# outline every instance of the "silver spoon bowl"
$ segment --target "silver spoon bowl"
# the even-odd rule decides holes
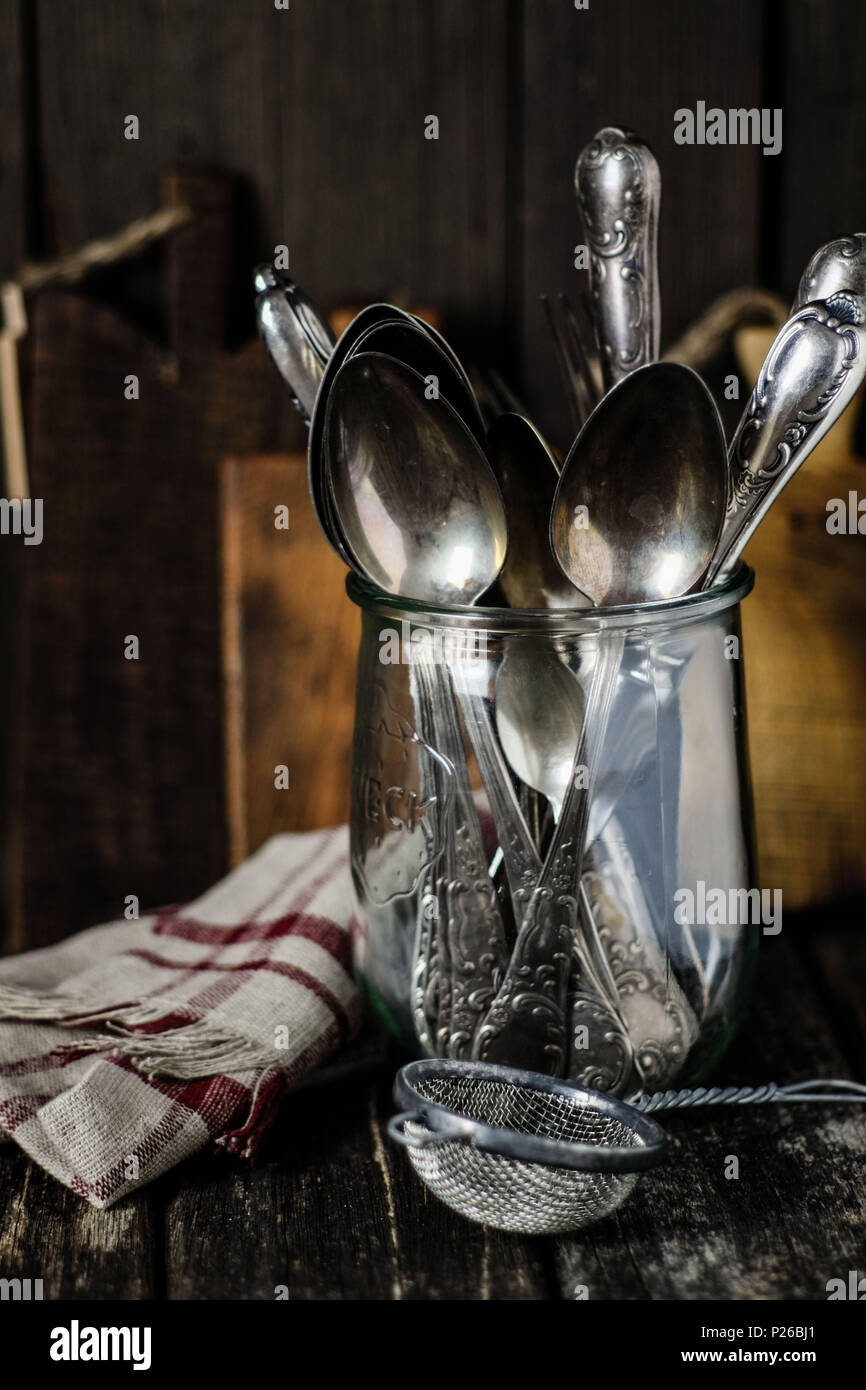
[[[440,344],[422,322],[407,313],[379,323],[366,330],[355,342],[348,355],[355,356],[363,352],[375,352],[394,358],[418,373],[425,381],[425,394],[433,402],[439,393],[448,401],[477,440],[483,444],[484,426],[475,395],[464,374],[454,363],[453,355],[443,351]]]
[[[432,604],[472,605],[496,579],[504,561],[508,541],[503,499],[485,456],[464,423],[444,398],[426,399],[424,377],[398,361],[380,353],[364,353],[346,360],[334,379],[327,397],[326,452],[328,473],[337,521],[359,570],[385,591]]]
[[[553,505],[550,529],[551,546],[566,577],[599,605],[633,604],[670,599],[696,588],[708,565],[719,535],[725,508],[727,470],[724,435],[718,409],[700,377],[688,367],[672,363],[654,363],[633,372],[608,392],[578,436],[563,467]]]
[[[505,413],[493,422],[487,434],[487,453],[504,499],[509,531],[509,550],[500,578],[500,585],[510,607],[526,609],[571,609],[588,606],[589,602],[562,573],[551,553],[548,536],[550,511],[559,476],[557,465],[543,438],[526,418],[516,413]]]

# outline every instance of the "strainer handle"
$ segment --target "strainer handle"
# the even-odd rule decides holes
[[[454,1138],[466,1138],[461,1134],[450,1134],[441,1130],[435,1131],[429,1127],[425,1115],[419,1111],[406,1111],[391,1116],[388,1121],[387,1128],[389,1136],[398,1143],[408,1148],[421,1148],[446,1142],[454,1142]],[[423,1132],[414,1136],[407,1135],[404,1126],[408,1123],[414,1123],[421,1127]]]
[[[771,1103],[816,1102],[855,1102],[866,1103],[866,1085],[848,1080],[818,1078],[780,1087],[772,1082],[752,1087],[721,1087],[684,1089],[644,1094],[630,1102],[643,1113],[651,1113],[657,1110],[715,1105],[737,1105]]]

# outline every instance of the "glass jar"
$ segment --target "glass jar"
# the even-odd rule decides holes
[[[356,972],[373,1010],[416,1055],[448,1055],[529,1066],[621,1095],[704,1079],[733,1034],[744,1006],[767,895],[756,890],[739,607],[754,579],[743,566],[715,589],[662,603],[572,611],[430,608],[391,596],[350,575],[347,592],[363,611],[352,776],[351,859],[360,912],[355,944]]]

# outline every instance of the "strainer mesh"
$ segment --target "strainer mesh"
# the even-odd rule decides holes
[[[407,1149],[415,1170],[438,1198],[467,1218],[523,1234],[549,1234],[573,1230],[609,1215],[629,1195],[639,1175],[635,1173],[584,1171],[527,1162],[483,1150],[468,1143],[450,1140],[427,1144],[419,1143],[431,1133],[420,1121],[406,1122],[406,1137],[417,1141]],[[634,1148],[643,1146],[643,1141],[628,1124],[591,1107],[579,1105],[562,1096],[484,1078],[426,1077],[415,1087],[421,1097],[481,1123],[515,1130],[523,1134],[575,1143]]]
[[[424,1099],[442,1105],[461,1115],[492,1126],[513,1129],[523,1134],[568,1142],[632,1148],[643,1147],[643,1142],[629,1125],[590,1106],[583,1106],[564,1096],[484,1078],[430,1076],[417,1083],[415,1089]]]

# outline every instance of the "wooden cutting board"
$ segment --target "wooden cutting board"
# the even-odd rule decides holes
[[[16,537],[4,537],[3,556],[15,559],[20,595],[16,616],[18,656],[13,706],[5,720],[11,758],[5,875],[6,950],[46,944],[82,927],[122,915],[128,897],[138,897],[140,909],[192,899],[227,870],[221,692],[219,470],[223,458],[298,436],[294,413],[261,345],[248,331],[240,348],[233,345],[228,310],[239,283],[250,296],[249,267],[236,267],[232,257],[234,186],[228,177],[180,171],[164,180],[164,203],[190,207],[193,219],[152,256],[150,273],[160,279],[165,309],[165,334],[129,321],[107,294],[43,290],[29,304],[30,332],[23,346],[29,388],[26,419],[32,496],[44,500],[44,540],[25,549]],[[138,377],[138,399],[125,396],[125,380]],[[139,639],[137,660],[125,656],[130,635]]]
[[[747,547],[744,557],[756,572],[756,587],[743,604],[743,636],[750,742],[762,887],[782,888],[785,910],[852,898],[866,891],[866,658],[862,635],[866,627],[866,535],[834,535],[826,530],[828,500],[848,497],[849,490],[866,499],[866,462],[853,453],[853,437],[863,392],[786,487]],[[746,380],[754,380],[774,334],[750,328],[737,334],[737,348]]]
[[[360,613],[345,593],[345,568],[320,533],[308,495],[305,456],[273,454],[230,458],[221,467],[221,499],[223,574],[222,601],[227,812],[231,863],[239,863],[271,835],[345,822],[348,818],[356,659],[360,630]],[[274,523],[286,519],[279,509],[288,508],[288,530]],[[289,787],[281,785],[280,768],[287,769]]]

